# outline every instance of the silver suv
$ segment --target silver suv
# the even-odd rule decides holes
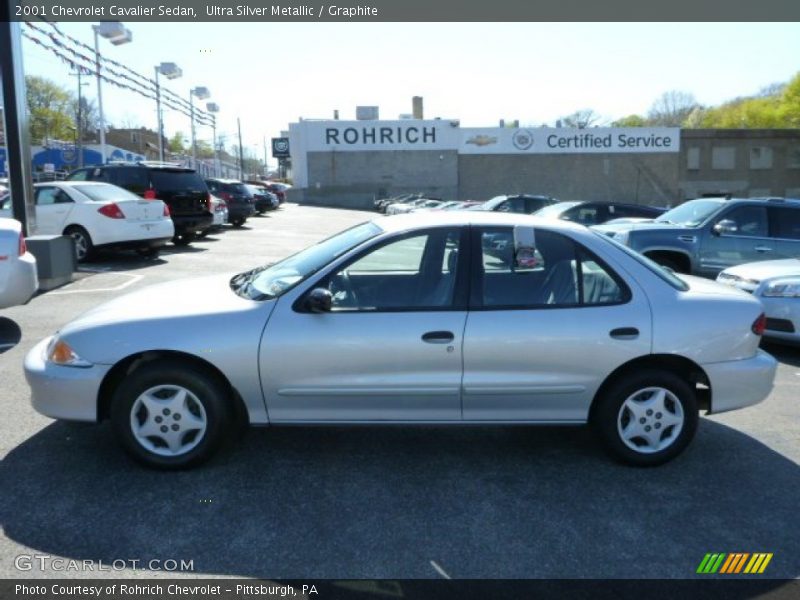
[[[601,225],[594,227],[653,260],[678,272],[714,277],[723,269],[743,263],[794,257],[800,257],[800,201],[780,198],[704,198],[688,201],[649,222],[631,224]]]

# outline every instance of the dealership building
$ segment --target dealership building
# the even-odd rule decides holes
[[[597,128],[521,128],[515,127],[465,128],[456,120],[405,119],[393,120],[304,120],[290,124],[288,133],[296,201],[358,208],[371,206],[373,199],[416,191],[443,199],[483,200],[499,194],[525,193],[550,195],[563,200],[591,200],[627,202],[670,207],[686,199],[709,195],[768,196],[800,197],[800,129],[763,130],[759,129]]]

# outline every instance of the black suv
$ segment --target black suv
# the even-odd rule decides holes
[[[235,227],[241,227],[249,217],[256,213],[254,196],[244,183],[231,179],[209,178],[206,183],[211,193],[225,201],[228,207],[228,221]]]
[[[193,169],[167,163],[149,162],[113,163],[82,168],[74,171],[65,179],[72,181],[103,181],[119,186],[131,192],[148,199],[160,199],[168,206],[175,230],[173,241],[177,244],[188,244],[200,233],[211,227],[213,223],[213,216],[210,210],[208,188],[200,175]]]

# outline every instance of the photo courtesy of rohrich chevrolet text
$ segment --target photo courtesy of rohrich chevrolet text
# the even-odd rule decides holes
[[[306,599],[739,598],[800,598],[800,4],[788,0],[639,3],[628,0],[558,2],[377,0],[340,4],[134,0],[9,0],[0,6],[0,596],[20,600]]]

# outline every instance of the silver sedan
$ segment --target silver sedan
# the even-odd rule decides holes
[[[239,425],[434,423],[591,424],[610,455],[632,465],[657,465],[676,457],[689,443],[697,429],[699,409],[715,413],[757,404],[772,390],[776,361],[758,348],[765,321],[759,301],[741,291],[689,276],[679,278],[605,236],[573,224],[505,213],[443,211],[383,218],[358,225],[282,261],[241,273],[158,285],[115,299],[85,314],[31,349],[24,366],[35,409],[53,418],[92,421],[110,419],[122,446],[145,465],[167,469],[194,466],[209,458]]]
[[[796,344],[800,344],[800,259],[782,259],[780,260],[752,262],[725,269],[717,277],[718,282],[736,287],[750,293],[761,301],[765,309],[766,321],[764,337],[775,341]]]

